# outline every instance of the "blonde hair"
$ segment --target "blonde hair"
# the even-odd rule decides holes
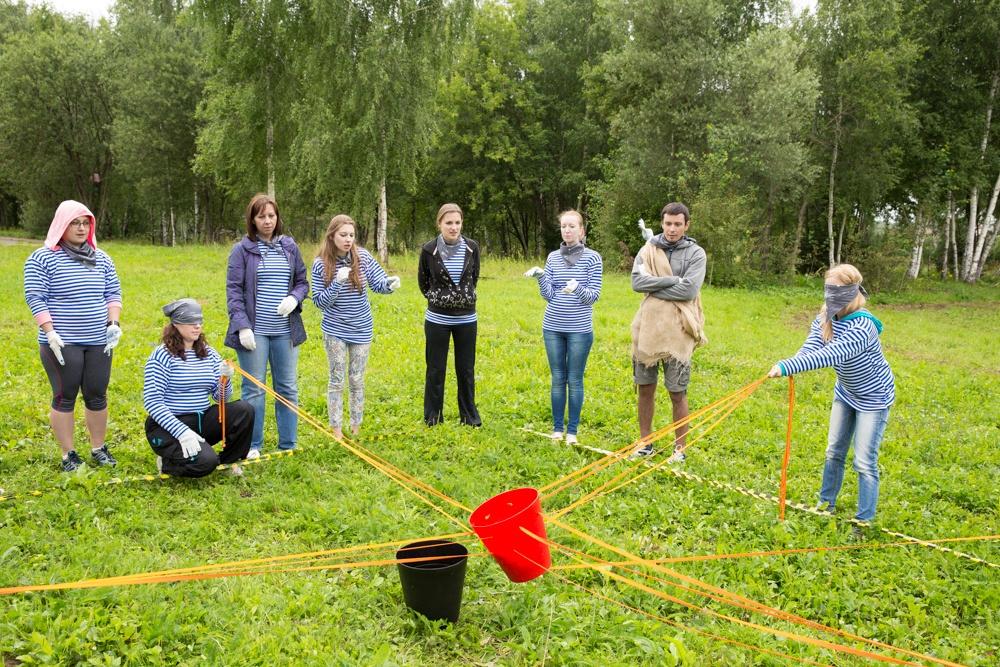
[[[824,276],[824,282],[834,280],[846,286],[856,284],[860,286],[863,281],[863,276],[855,266],[848,264],[840,264],[829,269]],[[827,318],[827,310],[825,302],[819,312],[823,340],[827,342],[831,341],[833,337],[832,318]],[[858,311],[866,305],[867,299],[860,289],[855,298],[839,312],[833,315],[846,315]]]
[[[454,212],[458,212],[464,223],[464,214],[458,204],[454,203],[445,203],[438,210],[436,218],[436,224],[440,225],[442,219],[447,213]]]
[[[351,217],[345,214],[338,214],[332,218],[318,249],[317,256],[322,259],[324,266],[324,286],[329,286],[334,277],[337,258],[336,253],[337,249],[334,240],[336,232],[341,228],[347,225],[351,225],[357,233],[357,225]],[[349,281],[359,292],[363,289],[360,272],[359,248],[355,242],[351,254],[351,269]]]

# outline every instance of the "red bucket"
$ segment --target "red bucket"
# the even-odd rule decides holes
[[[484,502],[470,515],[470,524],[486,548],[500,565],[511,581],[518,583],[529,581],[545,573],[552,563],[548,544],[535,538],[547,539],[541,509],[539,493],[535,488],[520,488],[504,492]]]

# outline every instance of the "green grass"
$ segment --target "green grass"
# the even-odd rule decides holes
[[[170,584],[0,596],[0,654],[8,664],[362,664],[369,665],[488,664],[785,664],[779,659],[660,623],[578,590],[553,574],[527,584],[511,584],[489,558],[470,558],[461,622],[452,627],[432,625],[406,612],[394,567],[282,574]],[[246,476],[102,486],[107,471],[61,475],[46,418],[49,395],[19,277],[31,245],[0,247],[0,268],[8,277],[0,291],[0,339],[6,344],[0,381],[0,486],[12,493],[57,487],[41,496],[0,503],[0,586],[68,581],[450,533],[454,526],[311,427],[300,423],[300,454],[248,468]],[[473,430],[456,424],[453,377],[448,378],[445,426],[422,428],[422,301],[416,286],[414,256],[392,258],[392,270],[403,276],[403,289],[390,297],[373,296],[376,333],[367,375],[367,414],[360,440],[394,463],[470,507],[505,489],[548,482],[593,460],[593,455],[528,434],[521,427],[548,430],[548,375],[540,329],[543,302],[519,263],[487,261],[480,285],[477,395],[485,427]],[[883,483],[877,525],[924,538],[998,533],[997,480],[1000,476],[1000,288],[936,287],[872,306],[885,325],[884,346],[897,377],[898,398],[882,448]],[[895,645],[971,665],[996,665],[1000,649],[1000,573],[943,552],[916,546],[681,564],[675,569],[759,601]],[[572,512],[566,521],[601,539],[649,558],[850,543],[848,523],[793,511],[779,524],[773,504],[656,473]],[[153,456],[142,434],[141,370],[164,322],[158,307],[182,295],[204,303],[209,341],[221,352],[225,324],[225,246],[166,248],[108,243],[124,285],[123,339],[113,365],[109,442],[120,463],[116,475],[152,473]],[[819,282],[756,291],[705,289],[709,345],[697,352],[689,401],[696,409],[763,375],[774,361],[795,352],[820,301]],[[637,437],[627,329],[638,302],[624,275],[609,274],[595,312],[595,342],[587,370],[581,441],[611,450]],[[775,493],[784,441],[786,382],[766,384],[714,433],[691,448],[685,469],[706,477]],[[788,498],[811,504],[818,488],[833,381],[832,370],[800,375]],[[759,633],[623,587],[597,574],[562,574],[614,599],[712,634],[825,663],[852,664],[857,660]],[[300,352],[299,387],[302,409],[325,421],[326,366],[316,309],[306,304],[307,341]],[[798,628],[668,590],[716,610],[795,632]],[[983,541],[953,546],[998,564],[1000,545]],[[849,518],[856,493],[855,475],[848,470],[839,517]],[[603,558],[613,557],[551,528],[550,537]],[[656,426],[666,424],[670,401],[659,395]],[[553,498],[549,510],[567,504],[580,490]],[[273,449],[275,438],[270,406],[266,445]]]

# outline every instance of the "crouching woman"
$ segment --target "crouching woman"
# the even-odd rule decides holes
[[[146,437],[157,457],[157,468],[161,473],[181,477],[202,477],[208,475],[220,464],[235,463],[248,455],[253,428],[254,410],[247,402],[241,400],[225,403],[225,446],[218,455],[211,447],[221,441],[223,434],[218,402],[231,397],[232,385],[225,382],[225,397],[221,395],[221,376],[232,377],[233,370],[207,342],[202,331],[202,307],[194,299],[180,299],[164,306],[163,311],[170,319],[170,323],[164,328],[162,342],[150,355],[144,370],[143,404],[149,415],[145,424]],[[239,466],[232,466],[232,474],[243,474]]]

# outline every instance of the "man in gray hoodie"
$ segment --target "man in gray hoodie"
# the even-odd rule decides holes
[[[705,342],[700,301],[700,290],[706,274],[707,255],[695,240],[685,235],[690,225],[690,211],[683,203],[673,202],[665,205],[661,211],[662,234],[654,235],[639,222],[648,243],[635,258],[631,273],[632,289],[655,299],[677,303],[678,309],[658,308],[656,303],[643,303],[633,325],[633,365],[635,382],[638,387],[638,417],[640,434],[643,438],[651,434],[655,405],[656,383],[662,365],[665,386],[671,396],[673,422],[684,419],[689,413],[686,393],[691,374],[691,354],[695,347]],[[676,429],[672,462],[683,461],[687,424]],[[634,458],[653,454],[652,444],[648,443],[633,453]],[[642,324],[641,336],[639,332],[640,319]]]

